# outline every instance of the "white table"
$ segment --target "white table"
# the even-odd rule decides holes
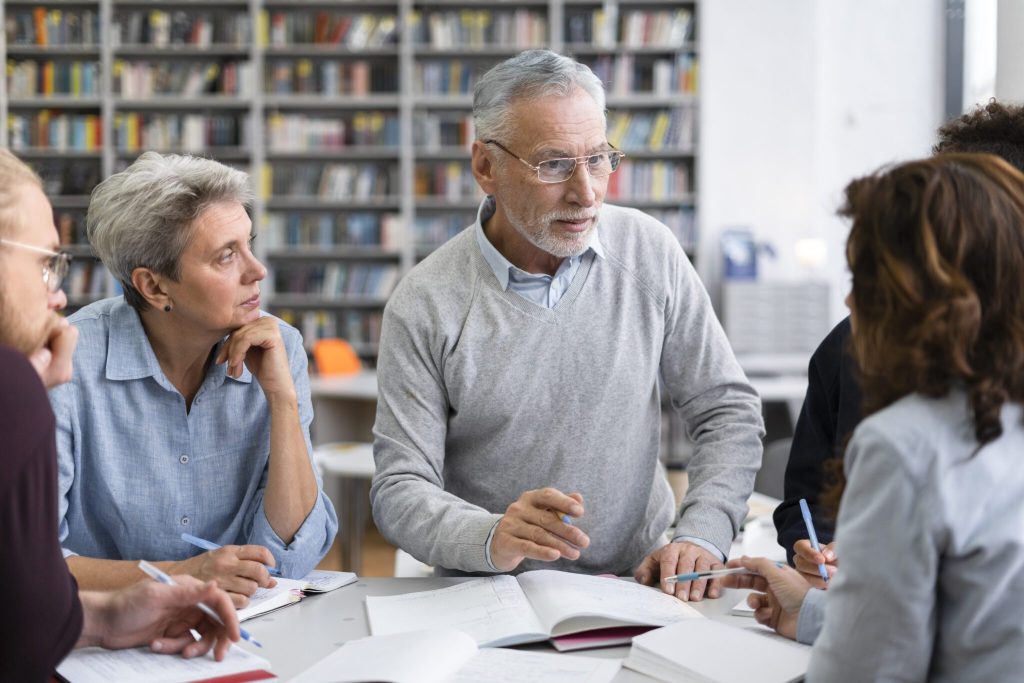
[[[245,622],[245,626],[265,645],[261,651],[246,643],[242,646],[268,659],[275,674],[285,681],[297,675],[348,641],[369,635],[364,599],[368,595],[393,595],[442,588],[467,579],[451,578],[366,578],[328,594],[307,597],[302,602]],[[742,627],[762,629],[750,618],[729,615],[730,609],[750,591],[724,590],[721,599],[690,603],[707,617]],[[628,647],[616,647],[572,653],[579,655],[613,658],[622,658],[628,653]],[[623,668],[615,679],[616,683],[648,683],[653,679]],[[548,644],[536,644],[527,649],[555,652]],[[726,652],[721,656],[736,656]]]

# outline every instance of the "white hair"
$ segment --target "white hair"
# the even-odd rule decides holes
[[[511,115],[509,110],[517,100],[525,98],[537,98],[552,95],[571,96],[577,89],[581,89],[592,97],[604,115],[605,111],[605,93],[602,82],[586,65],[548,50],[529,50],[498,64],[483,75],[475,87],[473,105],[473,118],[477,138],[481,140],[496,139],[507,139]]]
[[[127,168],[99,183],[92,192],[86,220],[89,241],[106,267],[123,286],[126,301],[140,312],[148,308],[148,303],[132,284],[131,275],[136,268],[143,267],[176,280],[180,277],[180,258],[190,240],[192,222],[211,204],[223,201],[236,202],[248,207],[253,201],[247,173],[205,158],[146,152]]]

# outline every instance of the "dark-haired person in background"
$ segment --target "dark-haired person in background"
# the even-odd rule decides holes
[[[843,214],[854,220],[846,250],[853,281],[850,297],[851,347],[864,397],[864,419],[854,432],[845,455],[845,492],[840,481],[828,497],[832,506],[841,492],[836,541],[843,565],[828,591],[815,590],[795,571],[762,558],[742,558],[729,564],[755,570],[760,576],[729,577],[725,584],[768,591],[747,598],[759,622],[814,646],[807,681],[1020,681],[1024,662],[1024,465],[1024,204],[1024,174],[990,154],[943,154],[885,169],[849,184]]]
[[[182,576],[177,586],[165,586],[149,580],[138,570],[134,586],[115,592],[81,592],[63,560],[57,536],[57,474],[54,416],[44,390],[70,380],[78,331],[55,313],[67,303],[59,284],[67,269],[67,257],[56,252],[58,241],[51,207],[34,172],[5,149],[0,149],[0,440],[0,589],[0,600],[5,612],[0,624],[0,681],[26,682],[47,680],[60,660],[74,647],[93,645],[120,648],[150,645],[154,650],[198,657],[215,646],[218,660],[225,656],[231,640],[239,640],[237,618],[228,595],[213,584]],[[225,625],[217,625],[194,607],[200,600],[217,609]],[[197,628],[205,637],[195,643],[188,628]]]
[[[826,563],[831,574],[837,570],[837,559],[831,544],[834,533],[833,518],[820,506],[819,495],[829,484],[822,465],[831,459],[842,458],[846,443],[862,416],[862,397],[853,360],[849,352],[850,320],[846,317],[824,339],[811,358],[808,371],[808,389],[795,431],[785,476],[784,501],[776,510],[774,517],[779,544],[785,548],[791,563],[815,585],[824,586],[817,569],[818,563]],[[995,154],[1024,172],[1024,107],[1004,104],[993,101],[943,125],[938,131],[938,141],[932,153],[981,152]],[[807,533],[798,505],[800,498],[808,499],[823,554],[815,553],[807,539]]]

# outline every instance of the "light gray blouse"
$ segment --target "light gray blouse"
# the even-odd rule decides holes
[[[965,392],[956,389],[940,400],[912,394],[868,418],[856,429],[844,459],[848,480],[837,524],[836,548],[841,570],[826,594],[811,595],[800,617],[802,636],[812,629],[818,611],[824,610],[824,625],[814,647],[807,681],[1024,681],[1024,429],[1021,405],[1005,405],[1002,412],[1003,436],[978,451]]]

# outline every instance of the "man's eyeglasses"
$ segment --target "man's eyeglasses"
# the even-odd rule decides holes
[[[573,175],[579,162],[584,162],[588,172],[592,177],[605,177],[616,171],[625,153],[617,150],[609,150],[574,158],[560,158],[545,160],[536,165],[531,164],[515,154],[494,139],[484,140],[484,144],[492,144],[527,166],[536,172],[540,181],[544,183],[560,183],[569,180]]]
[[[51,293],[57,292],[64,278],[68,272],[72,256],[62,252],[55,252],[48,249],[0,238],[0,244],[22,249],[45,255],[50,257],[42,270],[42,278]]]

